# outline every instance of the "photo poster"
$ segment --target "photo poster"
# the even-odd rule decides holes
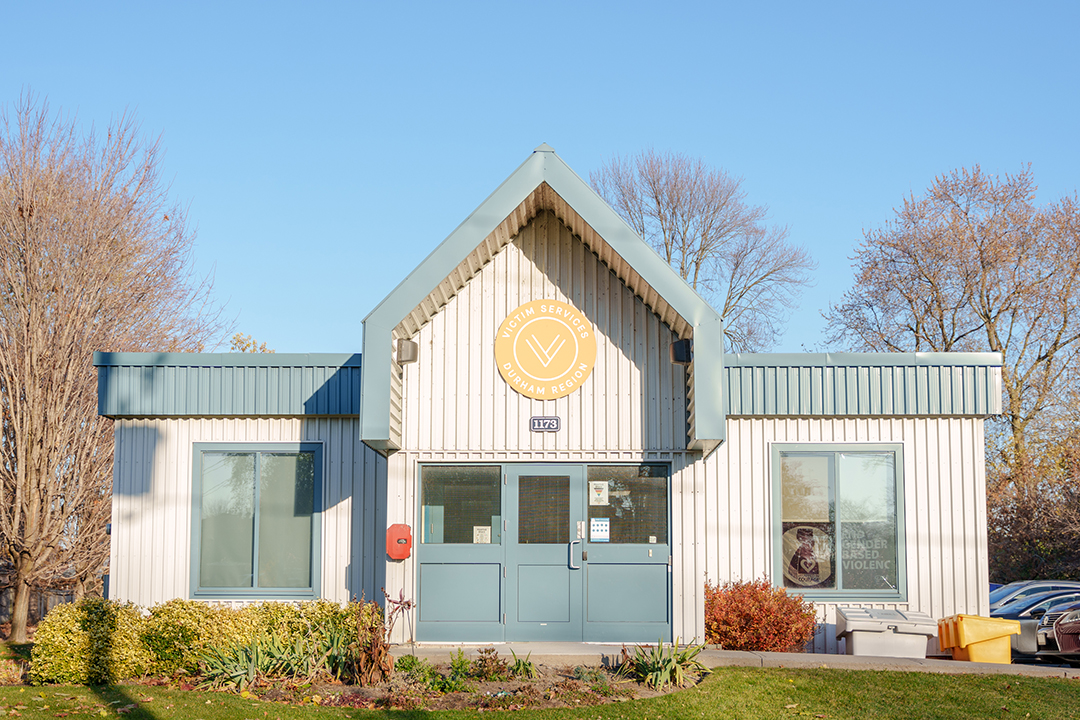
[[[833,540],[834,529],[832,523],[806,523],[784,522],[782,526],[782,555],[785,586],[790,588],[809,589],[819,588],[826,589],[835,587],[835,544]]]

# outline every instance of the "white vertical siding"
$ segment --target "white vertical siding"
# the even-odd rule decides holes
[[[536,217],[450,300],[414,337],[420,347],[418,362],[404,366],[404,450],[507,451],[684,450],[686,446],[686,379],[684,369],[667,360],[674,333],[552,214],[545,212]],[[558,400],[532,400],[516,393],[501,379],[493,356],[496,331],[507,314],[522,303],[543,298],[565,301],[579,308],[595,326],[598,348],[594,371],[579,391]],[[561,416],[564,428],[558,433],[529,433],[528,418],[535,415]]]
[[[110,596],[148,606],[177,597],[190,597],[192,476],[193,443],[206,442],[320,442],[323,446],[323,504],[320,551],[321,597],[343,602],[364,592],[370,599],[381,589],[384,571],[381,534],[385,533],[385,460],[359,442],[358,422],[355,418],[175,419],[120,420],[115,423],[116,455],[113,496],[113,523]]]
[[[958,613],[987,614],[989,602],[985,520],[985,483],[983,421],[979,419],[937,418],[728,418],[726,443],[702,463],[704,517],[695,516],[693,528],[685,527],[689,519],[685,512],[680,520],[684,544],[700,537],[705,546],[705,572],[694,575],[684,546],[683,592],[696,600],[693,609],[683,603],[682,623],[676,614],[676,634],[703,637],[704,602],[693,580],[720,582],[772,577],[772,485],[770,448],[772,443],[833,443],[874,442],[902,444],[904,452],[904,489],[907,589],[906,603],[819,603],[819,616],[826,625],[815,639],[815,651],[836,653],[835,614],[836,606],[884,607],[924,612],[936,618]],[[681,474],[701,471],[692,466]]]

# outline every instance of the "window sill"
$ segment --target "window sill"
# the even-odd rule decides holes
[[[263,589],[257,590],[215,589],[213,590],[199,590],[191,594],[193,600],[240,601],[298,601],[319,599],[318,594],[313,589],[283,590]]]
[[[908,602],[906,593],[902,593],[890,591],[879,592],[863,590],[840,591],[812,590],[803,591],[797,588],[784,588],[789,595],[798,595],[809,601],[818,602],[841,602],[858,603],[879,602],[902,603]]]

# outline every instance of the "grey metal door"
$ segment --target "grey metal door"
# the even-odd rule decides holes
[[[671,640],[672,599],[669,518],[669,469],[663,464],[591,465],[587,467],[585,509],[586,531],[583,543],[583,640],[588,641],[617,642],[651,642]]]
[[[581,465],[553,466],[513,465],[506,469],[507,484],[505,493],[507,526],[504,534],[506,553],[506,639],[513,640],[581,641],[582,637],[583,606],[582,541],[578,534],[584,520],[584,471]]]

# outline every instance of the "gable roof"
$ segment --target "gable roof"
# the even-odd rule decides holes
[[[554,212],[625,284],[682,339],[693,339],[694,359],[688,370],[689,448],[710,452],[724,439],[724,418],[722,406],[723,366],[723,334],[720,316],[545,143],[538,148],[364,319],[362,381],[361,440],[383,454],[401,449],[401,368],[393,356],[395,340],[412,336],[511,240],[527,222],[545,209]]]

